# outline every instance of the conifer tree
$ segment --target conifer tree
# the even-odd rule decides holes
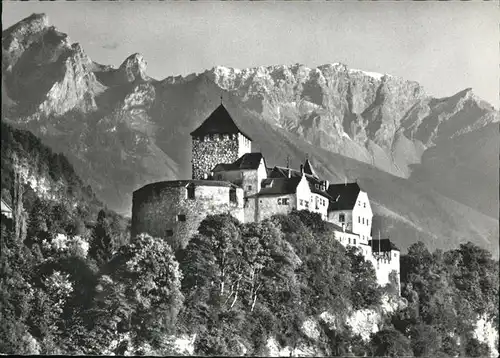
[[[108,262],[111,258],[113,249],[111,237],[109,231],[109,226],[107,222],[105,210],[100,210],[98,214],[97,222],[92,232],[91,240],[91,244],[89,254],[96,262],[100,266]]]

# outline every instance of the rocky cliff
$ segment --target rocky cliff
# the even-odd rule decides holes
[[[490,236],[499,231],[495,219],[498,212],[497,193],[498,171],[484,172],[498,152],[498,133],[487,128],[497,128],[499,113],[468,89],[446,98],[432,98],[418,83],[393,76],[352,69],[338,63],[309,68],[303,65],[281,65],[242,69],[215,67],[202,73],[156,80],[148,77],[146,60],[139,54],[130,55],[118,68],[93,62],[79,44],[73,44],[68,37],[50,26],[46,16],[34,14],[2,32],[2,118],[10,123],[30,129],[56,150],[66,154],[81,178],[92,186],[101,199],[120,212],[130,213],[132,191],[152,181],[190,177],[190,132],[216,107],[223,92],[224,103],[240,126],[254,138],[253,150],[263,152],[269,165],[283,164],[287,155],[292,157],[292,166],[298,166],[307,152],[316,164],[319,173],[332,181],[358,180],[374,200],[381,222],[391,222],[385,234],[412,238],[395,240],[404,248],[408,240],[422,239],[433,247],[440,247],[468,239],[490,246]],[[418,202],[401,202],[408,195]],[[460,147],[451,158],[448,149]],[[469,182],[480,177],[480,185]],[[440,178],[444,173],[447,179],[444,185]]]

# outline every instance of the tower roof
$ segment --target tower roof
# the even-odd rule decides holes
[[[197,129],[190,133],[191,136],[201,136],[209,134],[234,134],[241,133],[246,137],[251,140],[251,138],[238,128],[231,116],[225,107],[221,103],[208,117]]]
[[[303,170],[304,170],[304,173],[311,175],[316,178],[319,178],[315,171],[314,170],[310,161],[308,160],[310,159],[306,159]]]

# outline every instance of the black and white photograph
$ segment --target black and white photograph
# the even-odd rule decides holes
[[[499,312],[500,4],[493,1],[76,1],[2,1],[1,195],[0,280],[0,355],[343,357],[499,357]]]

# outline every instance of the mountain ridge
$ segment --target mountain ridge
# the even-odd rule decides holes
[[[483,130],[498,125],[499,115],[492,106],[481,100],[468,88],[452,96],[438,99],[428,95],[418,83],[397,77],[350,69],[341,63],[325,65],[312,69],[300,64],[265,66],[241,70],[218,66],[200,73],[157,80],[147,76],[147,63],[140,54],[135,53],[127,57],[118,68],[93,62],[79,46],[49,26],[45,16],[24,20],[3,32],[2,96],[12,101],[2,101],[2,117],[9,122],[32,131],[53,148],[66,154],[80,176],[116,211],[130,213],[132,191],[152,181],[190,177],[190,133],[216,108],[223,93],[223,101],[238,125],[254,139],[253,151],[262,151],[270,164],[283,164],[288,155],[296,165],[308,153],[321,173],[333,181],[379,178],[379,182],[371,182],[369,195],[378,202],[376,191],[386,194],[382,206],[390,211],[418,221],[417,211],[430,226],[425,228],[427,242],[433,242],[432,235],[445,235],[448,240],[460,241],[472,234],[479,243],[486,235],[473,229],[477,224],[448,221],[458,226],[449,232],[436,220],[426,219],[429,215],[448,217],[460,216],[470,208],[483,227],[494,230],[498,204],[490,192],[498,174],[489,169],[485,189],[467,183],[493,164],[487,159],[497,147],[498,136]],[[440,185],[436,167],[437,154],[440,172],[460,177],[460,168],[467,168],[467,180],[460,181],[449,175],[447,185]],[[35,77],[45,79],[47,85],[30,97],[20,89],[30,89]],[[403,198],[410,191],[417,202],[405,207],[391,192],[390,183]],[[431,191],[442,201],[457,208],[448,208],[433,201],[425,191]],[[454,160],[448,160],[447,148],[461,148]],[[424,198],[428,213],[418,209],[419,191]],[[53,43],[49,48],[41,46],[48,32]],[[475,137],[485,138],[482,148]],[[12,48],[11,42],[25,45]]]

